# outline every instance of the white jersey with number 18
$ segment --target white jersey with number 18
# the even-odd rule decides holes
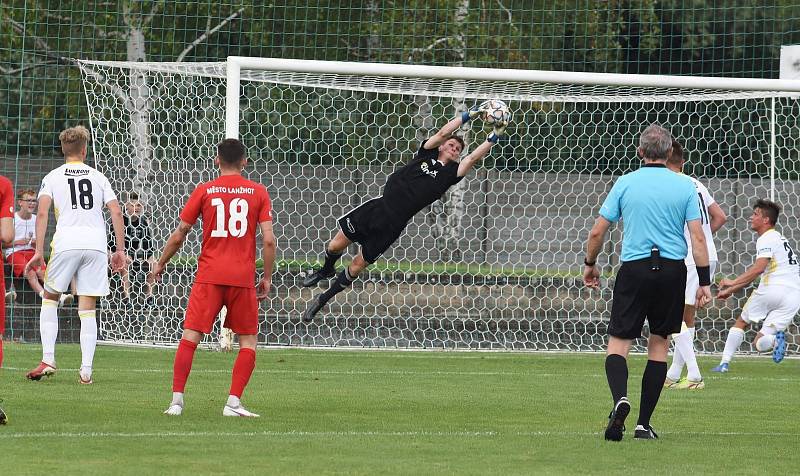
[[[81,162],[68,162],[48,173],[43,179],[38,197],[47,196],[52,197],[57,224],[52,243],[52,253],[59,253],[68,250],[95,250],[105,252],[107,248],[106,227],[103,210],[104,205],[117,198],[107,178],[97,170]]]

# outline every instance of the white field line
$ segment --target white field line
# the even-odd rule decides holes
[[[199,431],[177,432],[173,431],[155,432],[46,432],[0,433],[0,440],[36,438],[95,439],[118,438],[164,438],[185,437],[189,438],[204,437],[210,438],[227,437],[256,437],[279,438],[305,437],[342,438],[382,437],[401,438],[485,438],[524,437],[598,437],[600,432],[539,431],[521,432],[475,431],[385,431],[381,432],[371,431],[302,431],[292,430],[286,431],[227,432]],[[796,437],[796,433],[781,432],[688,432],[677,431],[673,433],[662,432],[663,435],[710,437],[738,436],[753,437]]]
[[[407,348],[377,347],[319,346],[286,345],[258,346],[258,352],[280,353],[284,351],[290,351],[288,355],[296,355],[291,351],[302,351],[304,356],[311,356],[327,358],[332,355],[339,357],[364,358],[394,358],[398,354],[403,354],[403,358],[434,359],[475,359],[482,360],[536,356],[537,359],[553,360],[560,359],[565,355],[574,356],[594,355],[605,356],[606,351],[564,350],[542,350],[474,349]],[[109,341],[99,341],[98,346],[118,352],[131,352],[156,349],[175,351],[176,346],[156,346],[145,344],[114,343]],[[753,353],[736,355],[736,359],[762,359],[766,361],[770,359],[770,355],[761,355]],[[700,358],[717,358],[722,354],[698,351],[696,355]],[[784,360],[800,360],[800,354],[785,355]],[[646,357],[647,353],[631,351],[630,356]],[[233,347],[238,350],[238,343]]]
[[[565,355],[574,356],[595,355],[604,356],[606,351],[544,350],[468,349],[408,348],[392,348],[332,346],[321,347],[304,346],[270,345],[258,347],[258,352],[276,353],[280,354],[287,350],[286,355],[294,356],[302,354],[304,358],[309,357],[329,358],[333,355],[345,358],[397,358],[397,354],[402,354],[402,359],[441,359],[472,360],[513,359],[532,356],[544,360],[561,360]],[[104,352],[134,353],[151,350],[175,352],[176,345],[159,345],[119,343],[108,341],[98,341]],[[736,355],[736,360],[770,360],[770,355],[746,354]],[[699,358],[718,358],[719,354],[699,351],[697,354]],[[784,360],[800,360],[800,353],[784,356]],[[645,357],[647,354],[643,352],[630,352],[631,356]],[[20,347],[29,345],[38,347],[38,344],[19,344]],[[207,345],[202,350],[211,351]],[[238,345],[234,344],[234,349],[238,349]]]
[[[344,370],[340,371],[318,370],[262,369],[256,368],[253,373],[269,374],[308,375],[362,375],[423,376],[506,376],[546,378],[600,378],[605,379],[607,375],[598,373],[590,374],[525,372],[481,371],[418,371],[396,370]],[[172,369],[141,369],[129,368],[125,369],[111,368],[95,368],[96,373],[172,374]],[[798,378],[782,377],[755,377],[726,376],[717,378],[721,380],[752,381],[787,382],[797,382]],[[230,374],[231,369],[193,369],[191,374]],[[25,371],[30,369],[14,367],[4,367],[5,370],[16,371]],[[60,368],[59,372],[78,372],[77,368]]]
[[[545,350],[470,349],[463,349],[368,347],[329,346],[275,345],[263,346],[259,345],[258,352],[281,353],[288,350],[287,355],[297,355],[299,350],[304,357],[309,356],[328,358],[332,355],[348,358],[395,358],[397,354],[403,354],[403,358],[432,359],[471,359],[484,360],[536,356],[537,359],[554,360],[563,358],[563,356],[596,355],[604,356],[606,351]],[[127,353],[153,349],[175,352],[176,345],[159,345],[119,343],[108,341],[98,341],[97,345],[102,347],[104,351]],[[736,359],[762,359],[766,361],[770,359],[769,355],[748,354],[736,354]],[[701,358],[718,358],[719,354],[698,351],[697,355]],[[784,360],[800,360],[800,354],[785,355]],[[647,353],[631,351],[630,355],[644,357]],[[207,346],[201,345],[202,350],[213,351]],[[238,349],[238,344],[234,344],[234,349]],[[24,345],[37,345],[35,344],[20,344]]]

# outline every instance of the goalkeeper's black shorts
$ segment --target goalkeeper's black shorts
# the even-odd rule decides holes
[[[361,245],[361,251],[364,258],[368,263],[373,263],[396,241],[406,228],[408,221],[399,218],[386,204],[382,196],[363,203],[338,219],[339,226],[348,239]]]
[[[672,260],[661,257],[660,262],[660,270],[652,271],[650,258],[623,262],[618,271],[614,287],[610,322],[608,329],[608,335],[625,339],[635,339],[641,336],[641,332],[646,318],[649,326],[650,334],[666,337],[671,334],[680,332],[683,314],[686,279],[686,268],[683,260]]]

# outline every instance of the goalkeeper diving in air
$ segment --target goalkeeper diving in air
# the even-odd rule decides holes
[[[415,214],[438,199],[452,186],[462,180],[475,164],[487,156],[491,148],[505,132],[511,118],[507,108],[502,101],[490,100],[456,116],[430,138],[422,142],[414,158],[407,164],[396,170],[387,178],[382,195],[365,202],[338,219],[339,230],[326,247],[323,265],[304,278],[303,287],[315,286],[321,280],[336,276],[335,280],[326,291],[314,297],[303,314],[302,321],[309,322],[337,294],[347,289],[363,270],[376,261],[399,237]],[[465,147],[464,139],[454,134],[464,123],[477,118],[493,122],[494,129],[474,151],[458,161]],[[360,252],[355,256],[350,264],[337,274],[335,264],[352,242],[360,243]]]

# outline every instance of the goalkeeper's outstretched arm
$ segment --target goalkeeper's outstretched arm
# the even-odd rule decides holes
[[[486,109],[490,101],[485,101],[485,102],[459,114],[453,119],[446,124],[433,136],[425,143],[424,148],[430,150],[437,148],[449,139],[453,133],[457,131],[462,125],[480,116]]]
[[[481,144],[472,152],[459,162],[459,165],[457,173],[458,177],[463,177],[473,168],[475,164],[487,156],[492,146],[498,142],[500,137],[503,135],[508,124],[507,122],[498,122],[495,126],[493,132],[488,135],[486,141]]]

